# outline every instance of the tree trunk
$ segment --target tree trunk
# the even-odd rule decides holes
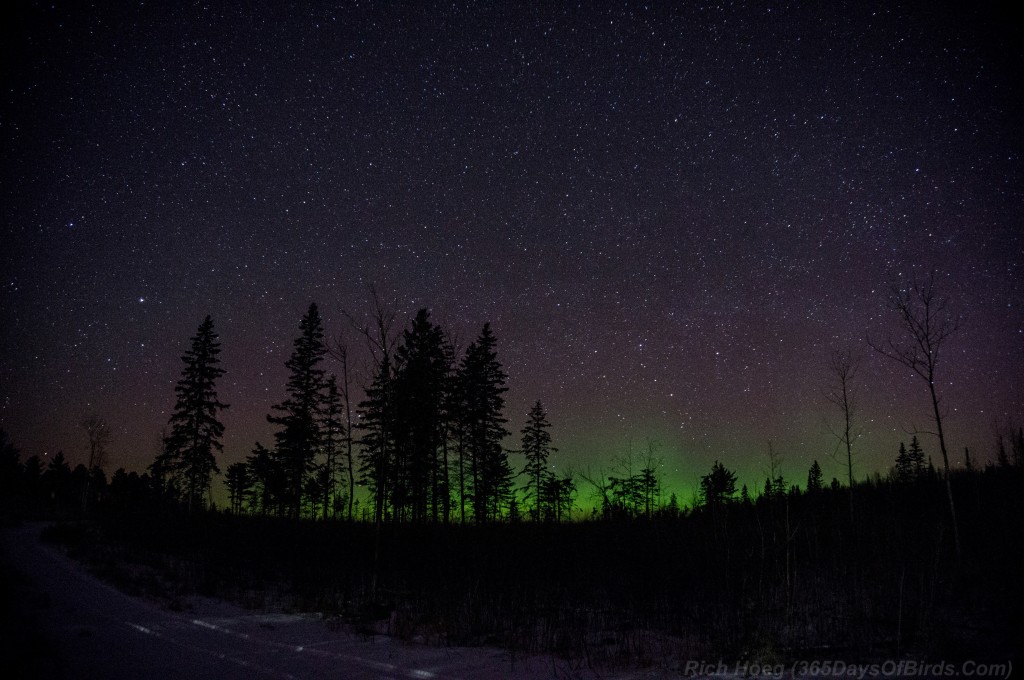
[[[958,559],[961,554],[961,546],[956,512],[951,482],[950,468],[938,400],[935,390],[933,380],[929,378],[929,386],[937,431],[944,468],[945,485],[951,516],[955,548]]]

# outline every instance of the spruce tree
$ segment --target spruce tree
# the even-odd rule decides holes
[[[914,435],[911,440],[910,447],[907,452],[907,456],[910,474],[909,479],[913,481],[917,481],[924,478],[926,471],[925,457],[918,438]]]
[[[345,434],[345,429],[342,423],[342,402],[337,383],[336,376],[332,374],[327,380],[325,387],[321,428],[322,432],[321,448],[323,456],[323,461],[318,471],[318,483],[322,496],[322,515],[325,520],[329,514],[337,515],[338,509],[330,506],[335,497],[337,460]]]
[[[548,483],[555,488],[552,497],[552,509],[554,513],[554,521],[560,522],[571,517],[571,513],[573,505],[574,496],[576,492],[576,486],[571,474],[559,479],[552,476]]]
[[[375,304],[374,324],[358,328],[365,338],[372,357],[372,384],[364,389],[366,399],[358,405],[361,420],[357,427],[365,432],[360,442],[362,446],[360,466],[361,481],[369,486],[374,500],[374,523],[378,529],[387,512],[390,494],[390,478],[393,473],[394,445],[394,353],[395,339],[391,331],[396,314],[385,307],[372,286],[370,290]],[[347,352],[342,349],[343,369],[347,366]],[[378,563],[376,550],[373,563]],[[375,579],[370,591],[375,588]]]
[[[910,482],[914,477],[914,469],[907,451],[905,444],[901,441],[893,472],[893,479],[898,483],[904,484]]]
[[[715,461],[710,473],[702,477],[700,482],[702,498],[706,507],[714,509],[732,500],[736,492],[736,475],[719,462]],[[771,489],[771,484],[769,480],[766,484],[766,489]]]
[[[445,394],[449,365],[442,328],[431,323],[427,309],[420,309],[408,330],[403,332],[400,344],[395,353],[396,370],[395,381],[395,410],[396,458],[394,488],[398,515],[416,522],[438,521],[444,504],[441,496],[447,492],[446,474],[442,472],[441,448],[444,431]]]
[[[322,323],[316,304],[312,303],[300,322],[300,336],[295,340],[293,353],[285,365],[291,372],[286,388],[288,396],[283,402],[272,407],[280,416],[267,415],[269,423],[282,426],[275,434],[277,452],[285,466],[285,493],[289,514],[294,518],[299,518],[306,479],[312,467],[315,455],[321,442],[321,419],[323,392],[325,385],[324,370],[319,367],[327,351]]]
[[[248,475],[252,483],[253,487],[250,497],[250,507],[258,506],[260,514],[265,516],[273,509],[279,509],[283,486],[283,474],[275,454],[257,442],[246,461]]]
[[[681,512],[678,499],[675,492],[671,492],[667,505],[665,508],[664,513],[671,518],[678,518]],[[745,484],[743,489],[746,490]]]
[[[657,474],[657,467],[649,462],[635,477],[634,487],[637,493],[636,512],[650,518],[656,507],[657,498],[660,494],[661,484]]]
[[[361,439],[360,482],[368,487],[374,500],[374,522],[378,524],[387,518],[391,495],[390,483],[393,477],[394,449],[394,403],[393,392],[394,374],[389,354],[384,353],[377,363],[376,373],[370,386],[365,389],[365,399],[359,403],[359,427],[364,433]]]
[[[823,487],[823,476],[822,471],[818,462],[814,460],[808,473],[807,490],[810,493],[820,492]]]
[[[220,472],[216,462],[215,451],[221,451],[224,427],[218,419],[218,412],[229,407],[218,400],[215,383],[225,372],[219,365],[220,344],[210,316],[206,316],[192,340],[191,348],[181,357],[185,365],[175,389],[177,400],[169,422],[170,432],[163,439],[163,451],[154,463],[154,470],[159,470],[170,479],[166,480],[191,510],[203,507],[210,486],[212,474]]]
[[[508,435],[503,414],[506,375],[497,359],[495,338],[489,324],[485,324],[480,335],[468,348],[461,366],[462,418],[466,433],[466,445],[470,468],[470,493],[475,521],[485,522],[499,517],[501,507],[508,497],[512,486],[512,472],[502,441]]]
[[[328,351],[341,365],[341,381],[339,387],[339,396],[343,399],[345,424],[342,441],[344,445],[343,451],[346,474],[348,485],[346,497],[347,503],[347,509],[346,516],[349,521],[353,521],[354,511],[356,474],[353,447],[354,439],[351,394],[350,388],[351,386],[348,343],[340,336],[336,341],[334,347]]]
[[[548,467],[548,456],[556,449],[551,446],[552,439],[549,430],[550,426],[542,403],[538,400],[529,412],[526,425],[521,431],[521,440],[522,452],[526,459],[526,464],[522,472],[527,476],[527,483],[522,487],[527,501],[532,501],[531,515],[535,522],[541,520],[544,514],[544,490],[548,480],[554,477]]]
[[[230,510],[235,514],[240,514],[252,488],[252,479],[250,478],[248,465],[244,462],[237,462],[228,466],[225,473],[225,484],[228,489]]]

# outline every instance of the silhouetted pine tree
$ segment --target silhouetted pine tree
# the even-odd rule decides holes
[[[666,516],[674,519],[679,517],[681,513],[678,499],[675,492],[671,492],[667,503],[662,512]]]
[[[911,440],[910,447],[907,452],[907,457],[909,465],[910,479],[914,481],[920,480],[924,477],[927,468],[923,451],[918,439],[915,434]]]
[[[318,367],[326,352],[322,322],[316,304],[312,303],[301,321],[299,337],[295,340],[293,353],[285,365],[291,372],[286,388],[288,395],[284,402],[271,407],[284,415],[278,416],[267,415],[268,422],[282,427],[275,435],[277,452],[285,464],[287,502],[291,517],[296,518],[300,516],[306,477],[311,469],[315,455],[321,442],[321,417],[323,393],[325,385],[324,370]]]
[[[284,496],[285,478],[280,459],[274,453],[257,442],[253,450],[247,458],[246,463],[249,478],[253,486],[252,492],[250,496],[250,510],[258,510],[260,514],[266,515],[272,512],[279,515],[283,513],[283,505],[282,500]]]
[[[469,477],[472,467],[469,460],[468,445],[469,436],[468,427],[468,420],[466,416],[467,402],[465,398],[465,384],[462,364],[450,375],[446,404],[446,411],[448,428],[447,437],[451,444],[444,449],[453,448],[454,459],[452,472],[454,479],[452,493],[457,495],[459,521],[465,524],[467,517],[467,505],[470,496],[471,484]]]
[[[445,390],[449,367],[442,328],[430,322],[428,310],[420,309],[408,330],[404,331],[395,355],[396,368],[394,385],[396,450],[393,487],[394,511],[399,518],[420,522],[430,519],[438,522],[444,504],[441,496],[447,493],[447,473],[442,469],[441,448],[444,436]]]
[[[245,462],[237,462],[228,466],[225,472],[225,484],[228,488],[230,509],[235,514],[241,513],[246,500],[252,489],[252,481],[249,474],[249,468]]]
[[[807,491],[810,493],[820,492],[823,488],[823,476],[822,471],[818,462],[814,459],[808,473],[807,486]]]
[[[657,500],[660,493],[660,480],[655,466],[649,463],[643,467],[636,477],[636,481],[635,488],[638,494],[636,508],[637,514],[642,514],[647,517],[650,517],[656,508]]]
[[[522,488],[526,501],[533,500],[530,512],[533,521],[540,521],[545,514],[553,517],[555,513],[545,512],[545,489],[549,480],[554,478],[548,466],[548,456],[556,449],[551,446],[550,424],[547,419],[542,403],[538,400],[529,412],[526,425],[521,431],[521,440],[522,452],[526,459],[526,464],[522,472],[527,476],[527,482]],[[555,500],[557,503],[557,491]]]
[[[909,449],[901,442],[900,447],[892,473],[892,477],[895,482],[902,484],[914,483],[925,478],[928,473],[928,467],[926,463],[925,455],[915,434],[911,440]]]
[[[322,498],[321,506],[324,520],[330,514],[337,515],[337,508],[331,508],[331,503],[335,495],[337,460],[345,434],[345,429],[342,423],[342,401],[338,389],[336,376],[332,374],[327,380],[324,393],[321,429],[322,433],[321,449],[323,456],[323,461],[318,470],[318,484]]]
[[[898,483],[904,484],[908,483],[914,479],[914,470],[904,443],[901,441],[892,474],[894,480]]]
[[[702,477],[700,483],[702,500],[705,505],[713,509],[722,505],[731,500],[736,492],[736,475],[716,460],[710,473]]]
[[[390,482],[393,478],[394,450],[394,405],[393,388],[394,378],[390,355],[386,352],[378,359],[375,376],[370,386],[365,389],[365,399],[359,403],[359,427],[363,432],[361,439],[360,480],[371,492],[374,503],[374,522],[378,523],[386,519],[390,501]]]
[[[774,479],[770,476],[766,477],[762,492],[761,498],[770,499],[784,496],[787,491],[786,483],[783,475],[777,475]]]
[[[348,485],[345,500],[347,501],[346,516],[350,522],[354,517],[355,487],[356,479],[355,458],[353,449],[354,439],[351,396],[351,377],[349,371],[349,350],[348,345],[343,336],[339,336],[336,340],[333,348],[328,351],[341,365],[340,397],[343,399],[345,423],[342,441],[344,445],[343,450],[346,475]]]
[[[570,475],[560,479],[552,474],[547,479],[542,490],[544,501],[544,508],[547,513],[546,517],[556,522],[560,522],[570,518],[573,505],[573,501],[576,490],[575,482]]]
[[[609,517],[620,518],[632,517],[638,514],[637,509],[640,496],[638,492],[638,479],[629,468],[623,476],[609,475],[605,497],[610,503],[605,509],[605,515]]]
[[[175,390],[177,400],[169,422],[170,432],[163,440],[163,451],[155,462],[154,471],[170,477],[170,488],[184,500],[190,510],[204,507],[210,484],[212,474],[219,473],[214,452],[222,450],[221,438],[225,429],[218,419],[218,412],[229,407],[218,400],[215,383],[225,372],[219,365],[220,344],[214,331],[211,316],[207,316],[201,324],[189,350],[182,358],[185,365]]]
[[[466,448],[470,470],[470,495],[475,521],[484,522],[500,517],[500,510],[510,493],[513,473],[501,443],[508,433],[503,415],[506,376],[497,359],[495,338],[489,324],[485,324],[480,335],[467,349],[460,371],[461,392],[463,401],[461,414],[466,433]]]
[[[365,338],[372,358],[371,384],[364,388],[365,398],[358,406],[360,421],[358,428],[365,432],[360,441],[362,448],[360,459],[360,481],[369,487],[374,501],[373,519],[377,529],[386,517],[391,494],[391,485],[394,467],[395,424],[394,401],[394,349],[396,341],[391,331],[395,318],[395,313],[389,310],[371,286],[370,291],[374,300],[375,310],[372,325],[356,326]],[[371,591],[375,589],[376,573]],[[377,564],[376,550],[373,563]],[[379,530],[375,535],[379,540]],[[349,318],[355,326],[355,321]]]

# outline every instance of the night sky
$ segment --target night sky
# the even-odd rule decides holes
[[[466,345],[490,320],[509,379],[507,417],[517,433],[533,400],[543,400],[553,424],[556,466],[608,470],[614,456],[655,446],[672,489],[685,501],[716,458],[760,486],[770,440],[788,477],[803,484],[812,458],[821,461],[827,479],[843,475],[828,426],[839,414],[824,398],[832,350],[849,347],[861,355],[858,475],[887,470],[910,430],[930,428],[926,385],[865,346],[899,330],[884,304],[888,285],[936,273],[939,284],[966,318],[939,364],[951,445],[959,462],[965,445],[980,462],[994,459],[996,429],[1024,424],[1022,26],[981,3],[869,3],[500,3],[422,5],[418,3],[237,3],[56,3],[3,9],[2,192],[0,424],[26,455],[64,451],[76,463],[85,459],[84,415],[95,412],[112,424],[111,465],[142,470],[155,456],[189,340],[209,313],[223,344],[224,467],[273,437],[264,416],[284,398],[285,368],[300,318],[312,300],[319,304],[331,337],[349,328],[342,311],[369,320],[371,285],[395,304],[402,325],[422,306]],[[923,435],[924,450],[940,463],[936,441]]]

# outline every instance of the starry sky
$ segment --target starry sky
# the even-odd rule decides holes
[[[716,458],[754,486],[765,476],[769,440],[788,478],[803,482],[812,459],[821,461],[827,480],[844,472],[833,458],[838,412],[826,400],[831,352],[848,347],[860,356],[857,475],[887,470],[910,430],[930,428],[926,385],[864,344],[899,332],[884,302],[888,286],[931,273],[965,319],[942,357],[939,380],[954,451],[969,445],[976,460],[994,459],[996,431],[1024,423],[1022,25],[985,3],[503,3],[88,3],[15,2],[3,17],[0,345],[0,423],[23,452],[85,458],[84,415],[98,413],[114,428],[110,468],[143,469],[152,459],[172,407],[182,353],[205,315],[211,314],[223,345],[224,467],[273,437],[264,415],[284,397],[285,363],[308,303],[318,302],[330,336],[346,332],[365,383],[366,356],[342,313],[369,320],[371,285],[393,304],[402,325],[422,306],[465,345],[490,321],[509,377],[507,417],[516,432],[537,398],[548,407],[560,469],[609,470],[617,456],[655,451],[669,484],[685,501]],[[923,435],[924,450],[938,461],[937,442]]]

